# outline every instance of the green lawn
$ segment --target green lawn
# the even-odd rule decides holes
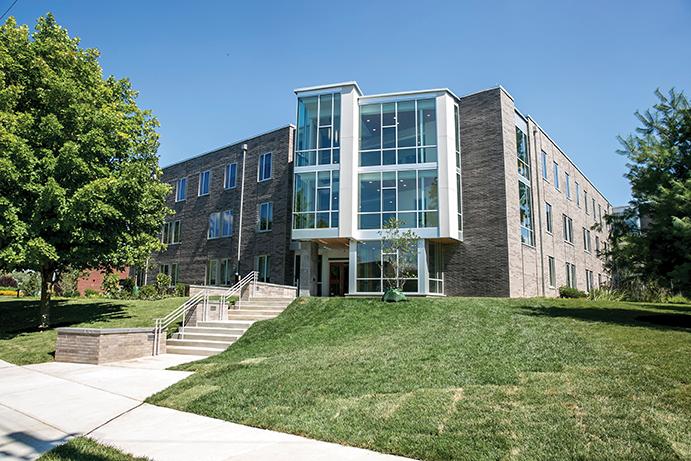
[[[527,460],[578,459],[691,459],[691,307],[678,305],[648,305],[577,300],[421,299],[390,305],[375,300],[310,298],[297,300],[277,319],[256,323],[237,343],[220,355],[179,367],[197,373],[149,399],[152,403],[241,423],[428,460],[522,459]]]
[[[147,461],[149,458],[135,457],[108,446],[102,445],[89,438],[83,437],[77,437],[72,439],[68,442],[49,451],[39,458],[39,461]]]
[[[110,328],[115,327],[138,327],[153,326],[153,319],[165,315],[180,305],[185,300],[182,298],[171,298],[155,301],[125,300],[112,300],[99,298],[83,299],[59,299],[52,302],[51,315],[52,328],[45,331],[38,331],[39,304],[36,298],[24,298],[0,297],[0,359],[19,365],[52,361],[57,333],[53,328],[69,326]]]

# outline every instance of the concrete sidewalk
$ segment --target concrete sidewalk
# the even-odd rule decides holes
[[[55,362],[19,367],[0,361],[0,459],[29,460],[76,435],[85,435],[129,453],[158,460],[271,460],[291,458],[295,460],[367,461],[403,460],[402,458],[281,433],[244,426],[220,420],[141,403],[145,398],[188,376],[188,372],[164,370],[169,366],[197,359],[193,356],[177,356],[173,354],[99,366]]]

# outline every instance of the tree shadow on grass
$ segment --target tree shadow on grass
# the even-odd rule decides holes
[[[520,306],[525,310],[527,315],[569,318],[585,321],[607,323],[628,326],[644,327],[662,330],[673,330],[691,332],[691,315],[672,313],[661,313],[642,310],[613,307],[609,308],[587,307],[582,308],[574,307],[550,307]]]
[[[118,303],[98,301],[83,303],[70,302],[66,300],[53,300],[51,304],[51,315],[50,328],[64,327],[84,323],[103,322],[116,319],[122,319],[132,317],[126,312],[127,305]],[[0,339],[9,339],[23,333],[39,332],[38,326],[40,313],[38,300],[19,299],[0,303]]]

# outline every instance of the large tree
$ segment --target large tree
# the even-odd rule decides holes
[[[105,78],[98,61],[99,50],[81,48],[77,38],[73,38],[49,15],[38,19],[34,32],[26,26],[18,26],[12,17],[0,28],[0,269],[36,270],[41,275],[41,328],[49,325],[49,309],[52,286],[62,270],[93,268],[111,269],[136,264],[161,247],[157,234],[164,218],[170,211],[164,203],[170,187],[159,180],[157,120],[147,111],[139,109],[136,103],[137,94],[127,79]]]
[[[635,113],[641,124],[636,133],[620,139],[623,147],[619,152],[629,159],[627,177],[631,184],[633,198],[628,212],[620,219],[612,219],[612,258],[615,274],[655,283],[669,289],[687,294],[691,293],[691,107],[685,95],[672,89],[667,95],[658,90],[656,95],[660,101],[644,113]],[[630,226],[631,218],[639,218],[641,223],[640,229]]]

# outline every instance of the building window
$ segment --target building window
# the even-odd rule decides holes
[[[407,254],[388,250],[385,242],[377,241],[359,241],[356,250],[357,256],[356,275],[357,291],[363,293],[379,293],[391,286],[396,276],[404,278],[403,291],[408,292],[418,292],[418,282],[417,249]],[[395,266],[392,261],[398,261],[398,274],[395,273]]]
[[[555,258],[552,256],[548,256],[548,284],[550,288],[554,288],[556,285],[556,271]]]
[[[233,263],[231,259],[225,258],[220,261],[220,268],[219,281],[221,285],[233,285],[234,278]]]
[[[594,222],[597,222],[596,209],[596,204],[594,196],[592,199],[591,197],[592,211]]]
[[[458,105],[454,105],[455,138],[456,170],[456,177],[458,217],[458,229],[461,233],[463,229],[462,208],[462,199],[461,154],[460,122],[460,114]]]
[[[586,269],[585,272],[586,288],[586,292],[589,292],[593,290],[593,272],[590,270]]]
[[[553,233],[553,216],[552,205],[548,203],[545,203],[546,223],[546,231],[551,234]]]
[[[437,162],[437,143],[436,104],[435,99],[434,98],[362,105],[360,109],[360,151],[359,166],[365,166],[424,163]]]
[[[198,196],[204,196],[209,194],[210,188],[211,173],[208,169],[207,171],[200,172],[199,177]]]
[[[600,251],[600,240],[599,236],[596,235],[595,238],[595,245],[596,255],[598,255],[599,257]]]
[[[177,263],[173,263],[171,264],[161,264],[159,268],[159,272],[169,276],[171,280],[170,286],[176,285],[179,279],[179,267]]]
[[[518,168],[518,173],[524,178],[530,182],[530,162],[528,150],[528,146],[527,137],[519,127],[515,127],[516,135],[517,154]]]
[[[427,253],[428,276],[429,282],[429,292],[434,293],[443,294],[444,290],[443,283],[444,283],[443,264],[443,244],[432,242],[428,242]]]
[[[598,209],[598,221],[601,226],[602,223],[602,209],[600,204],[597,205]]]
[[[259,255],[256,259],[256,270],[258,273],[258,281],[263,282],[270,283],[270,255]]]
[[[233,233],[233,215],[231,210],[226,210],[222,212],[222,216],[221,237],[230,237]]]
[[[436,169],[423,170],[390,171],[359,174],[359,200],[358,229],[381,229],[386,222],[393,218],[401,221],[401,227],[408,228],[415,228],[434,227],[438,226],[438,181]]]
[[[187,178],[181,178],[177,180],[176,189],[176,202],[184,201],[186,200]]]
[[[181,227],[181,220],[169,222],[164,223],[162,228],[161,239],[162,243],[167,244],[176,244],[180,243]]]
[[[295,229],[332,228],[338,228],[339,192],[339,170],[326,170],[295,173],[293,227]]]
[[[272,171],[272,155],[269,151],[269,153],[260,154],[258,169],[258,182],[259,182],[271,179]]]
[[[566,285],[571,288],[577,288],[576,273],[576,267],[573,263],[565,262],[566,276]]]
[[[543,151],[541,152],[542,168],[542,176],[544,180],[548,180],[548,164],[547,153]]]
[[[603,283],[602,274],[600,273],[598,273],[598,288],[602,288],[603,287]]]
[[[584,196],[585,214],[588,215],[589,213],[589,207],[588,192],[586,191],[584,191]]]
[[[212,259],[213,260],[208,260],[207,264],[206,273],[206,285],[217,285],[219,278],[219,261]]]
[[[591,237],[590,230],[589,230],[584,227],[583,230],[583,239],[584,251],[590,253],[591,251]]]
[[[563,217],[563,230],[564,240],[569,243],[573,244],[574,240],[573,239],[573,219],[564,214]]]
[[[557,162],[555,162],[557,161],[553,162],[553,180],[555,189],[559,190],[560,189],[559,178],[559,166]]]
[[[224,179],[224,189],[231,189],[236,187],[237,171],[237,163],[234,163],[226,165]]]
[[[214,239],[219,238],[221,229],[221,213],[219,212],[209,214],[208,230],[207,239]]]
[[[532,214],[532,205],[531,188],[526,183],[519,179],[519,202],[521,231],[521,242],[531,246],[534,246],[534,236]]]
[[[273,215],[273,206],[272,202],[265,202],[260,204],[259,211],[258,230],[263,232],[264,231],[269,231],[272,229]]]
[[[575,187],[576,203],[579,208],[580,206],[580,196],[581,194],[580,185],[576,180],[575,185]]]
[[[340,123],[341,97],[340,93],[333,93],[316,96],[302,97],[298,98],[298,109],[296,155],[296,167],[330,164],[338,164],[340,160],[339,148],[340,144]]]
[[[565,188],[566,198],[569,200],[571,200],[571,190],[570,177],[569,173],[565,173]]]

